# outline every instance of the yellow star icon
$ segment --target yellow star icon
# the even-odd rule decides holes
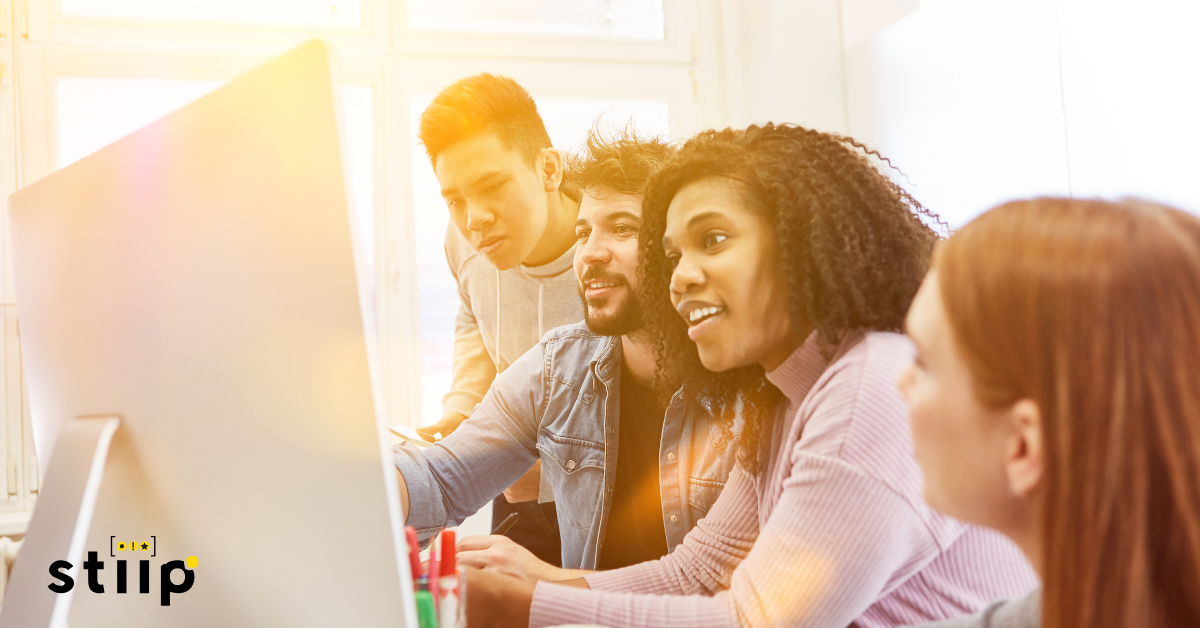
[[[145,543],[141,543],[141,548],[143,551],[147,551],[149,548],[149,544]]]

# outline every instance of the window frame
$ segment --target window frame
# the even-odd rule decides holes
[[[0,158],[0,177],[7,195],[57,169],[57,79],[62,76],[99,76],[186,79],[229,79],[317,35],[336,51],[335,72],[342,83],[370,85],[374,102],[375,295],[382,408],[391,423],[413,426],[421,425],[421,338],[415,239],[443,235],[414,233],[410,100],[416,94],[435,93],[457,78],[485,70],[514,76],[536,96],[650,99],[668,103],[673,136],[682,136],[698,130],[704,122],[693,41],[705,0],[664,0],[664,40],[426,31],[407,28],[407,0],[362,0],[363,24],[358,27],[322,27],[96,18],[62,15],[59,0],[17,0],[10,15],[0,4],[0,19],[9,36],[0,43],[0,64],[12,71],[0,74],[0,122],[13,149]],[[13,302],[6,223],[0,226],[0,255],[6,262],[0,279],[1,379],[6,397],[1,405],[9,460],[19,453],[29,463],[34,454],[21,372],[16,318],[2,303]],[[18,464],[19,503],[11,509],[0,499],[0,535],[22,528],[36,495],[37,464]]]
[[[441,31],[409,28],[406,0],[399,0],[393,12],[394,29],[393,50],[397,55],[426,56],[439,55],[457,57],[491,58],[496,50],[505,50],[505,56],[519,58],[541,58],[561,60],[595,60],[645,63],[690,64],[695,56],[693,48],[696,23],[695,12],[686,9],[697,7],[701,3],[684,0],[663,0],[664,22],[664,38],[660,40],[624,38],[513,34],[495,34],[461,31]]]

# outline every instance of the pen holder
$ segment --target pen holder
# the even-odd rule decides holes
[[[466,628],[466,572],[459,570],[453,578],[444,577],[439,581],[438,628]]]

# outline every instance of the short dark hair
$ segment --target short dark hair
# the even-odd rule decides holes
[[[675,153],[675,146],[660,137],[640,138],[630,123],[617,131],[601,132],[597,124],[588,132],[586,141],[583,147],[569,155],[566,161],[566,177],[572,188],[579,191],[604,186],[624,194],[643,194],[651,176],[660,170]]]
[[[431,162],[435,162],[438,154],[453,145],[472,138],[484,132],[494,132],[506,148],[517,152],[532,166],[541,150],[553,146],[532,96],[512,78],[483,73],[460,79],[440,92],[422,114],[417,135],[425,147]]]

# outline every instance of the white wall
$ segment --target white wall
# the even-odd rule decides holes
[[[1200,28],[1200,5],[1194,2],[1086,0],[922,0],[920,8],[845,53],[845,98],[849,133],[879,149],[903,169],[917,198],[957,226],[1002,200],[1036,194],[1112,197],[1133,194],[1164,200],[1194,211],[1200,210],[1200,188],[1192,183],[1200,169],[1200,44],[1194,35]]]
[[[724,123],[736,127],[771,121],[796,123],[826,131],[842,133],[846,132],[846,112],[844,99],[842,42],[838,0],[723,0],[717,20],[723,37],[719,51],[707,50],[698,53],[719,59],[723,72],[722,90],[727,109]]]
[[[1116,2],[1112,0],[1058,0],[1062,48],[1063,98],[1066,114],[1072,191],[1076,196],[1138,194],[1171,203],[1200,213],[1200,69],[1200,3],[1193,0],[1144,0]]]

